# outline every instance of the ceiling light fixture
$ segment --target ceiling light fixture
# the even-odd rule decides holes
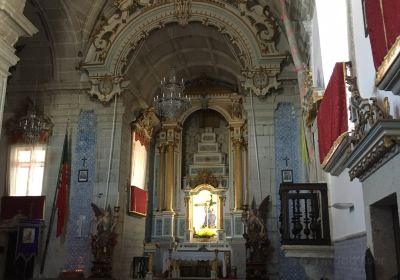
[[[177,80],[175,67],[170,67],[168,74],[167,79],[164,77],[161,81],[161,93],[154,98],[153,103],[157,116],[167,120],[167,121],[174,120],[181,114],[185,111],[191,107],[190,97],[184,94],[185,87],[183,79],[180,81]]]

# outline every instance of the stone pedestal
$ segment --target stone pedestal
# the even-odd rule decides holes
[[[174,219],[175,213],[172,211],[165,211],[162,213],[163,225],[163,239],[166,240],[171,240],[171,242],[174,238]]]

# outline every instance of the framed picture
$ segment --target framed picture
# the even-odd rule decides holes
[[[282,182],[285,183],[293,183],[293,171],[289,169],[284,169],[286,170],[282,170]]]
[[[22,238],[22,243],[29,244],[33,244],[35,240],[35,228],[28,228],[28,227],[23,229]]]
[[[80,169],[78,173],[78,182],[87,182],[88,180],[88,170],[86,169]]]

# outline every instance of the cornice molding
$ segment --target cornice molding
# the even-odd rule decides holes
[[[380,121],[376,123],[354,149],[347,160],[346,165],[350,170],[349,171],[350,179],[358,178],[361,182],[363,181],[380,168],[389,160],[399,153],[400,149],[400,120],[386,120],[384,121]]]
[[[377,87],[382,90],[391,91],[396,95],[400,95],[400,36],[398,36],[395,42],[385,57],[381,65],[378,69],[376,76],[375,82]]]
[[[339,136],[326,156],[322,165],[323,170],[329,173],[334,176],[340,175],[346,167],[345,164],[351,152],[351,144],[348,131]]]

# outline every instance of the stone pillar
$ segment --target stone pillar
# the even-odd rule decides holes
[[[185,198],[186,214],[186,219],[185,221],[186,225],[186,229],[187,231],[191,229],[191,225],[190,212],[191,214],[190,209],[190,203],[191,199],[190,196],[186,196]]]
[[[158,211],[163,211],[164,207],[164,195],[165,185],[164,181],[165,177],[165,146],[162,144],[158,147],[159,151],[159,160],[158,189],[158,200],[157,198],[158,203],[157,207]]]
[[[38,32],[38,31],[28,19],[22,14],[25,6],[25,0],[0,0],[0,16],[1,20],[0,31],[0,101],[0,135],[1,137],[1,132],[6,90],[7,82],[7,78],[10,73],[8,72],[9,68],[17,63],[19,59],[15,54],[15,50],[14,45],[20,36],[31,36]]]
[[[248,143],[245,141],[242,146],[243,152],[243,157],[244,159],[243,164],[244,180],[243,191],[244,189],[243,200],[243,205],[248,205],[249,201],[248,176]]]
[[[188,194],[187,193],[184,199],[185,199],[186,214],[185,225],[186,225],[185,232],[185,241],[187,242],[191,242],[192,240],[192,213],[191,209],[192,205],[192,200],[190,195]]]
[[[223,230],[224,228],[224,211],[223,211],[225,203],[225,196],[220,195],[219,198],[219,229]]]
[[[165,167],[166,175],[165,179],[166,178],[165,182],[166,186],[166,211],[168,211],[172,212],[173,210],[173,203],[174,181],[174,143],[168,143],[167,145],[166,158],[166,169]]]
[[[234,203],[235,201],[234,208],[236,210],[240,210],[242,206],[243,200],[243,176],[242,171],[243,173],[242,162],[242,140],[240,139],[236,139],[233,141],[234,151],[234,180],[235,198]]]

